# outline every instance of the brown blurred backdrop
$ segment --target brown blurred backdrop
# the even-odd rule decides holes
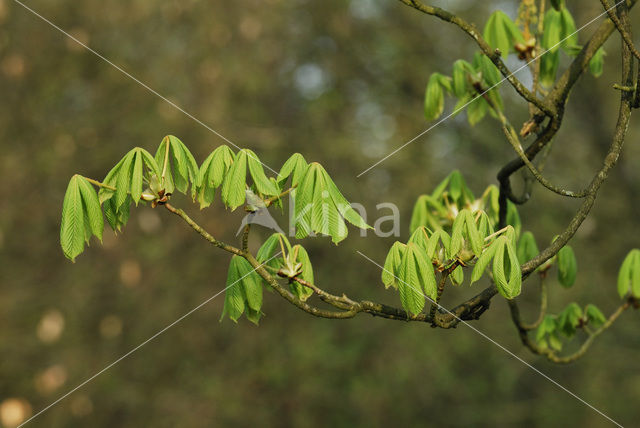
[[[403,241],[415,197],[430,190],[453,168],[460,169],[477,193],[493,182],[500,166],[515,156],[492,120],[469,128],[464,113],[452,118],[357,180],[358,173],[429,126],[422,116],[423,93],[430,72],[449,72],[456,58],[471,59],[476,46],[455,28],[389,0],[95,1],[32,1],[28,5],[240,146],[252,148],[264,162],[277,170],[293,151],[324,164],[350,201],[363,203],[375,220],[379,202],[393,202],[401,208]],[[58,243],[61,204],[67,181],[74,172],[101,179],[125,152],[137,145],[154,152],[164,134],[181,137],[200,161],[223,141],[11,0],[0,0],[0,295],[0,414],[33,414],[223,288],[229,255],[212,248],[165,211],[143,207],[134,210],[123,236],[106,231],[104,246],[94,243],[73,265],[64,258]],[[216,299],[33,421],[32,426],[158,427],[239,426],[609,426],[603,418],[465,326],[449,331],[362,316],[346,321],[315,319],[267,292],[261,326],[220,319],[223,297]],[[618,303],[614,279],[623,256],[638,243],[637,225],[640,151],[637,122],[633,121],[623,157],[599,195],[598,203],[573,242],[579,263],[578,285],[568,292],[551,281],[552,312],[572,301],[597,304],[607,313]],[[522,349],[503,300],[496,298],[491,308],[475,326],[625,426],[636,423],[640,392],[638,314],[631,312],[601,338],[583,360],[566,367],[556,367]],[[552,181],[579,189],[590,177],[608,147],[616,113],[619,39],[615,34],[605,46],[608,53],[603,77],[585,77],[573,92],[566,117],[546,170]],[[382,263],[393,238],[360,237],[353,228],[348,239],[336,248],[328,239],[306,239],[318,283],[329,290],[399,305],[397,293],[383,290],[379,269],[355,253],[358,249]],[[542,246],[564,227],[578,204],[537,189],[531,202],[520,210],[525,228],[535,232]],[[218,201],[202,212],[181,195],[173,199],[218,237],[232,242],[243,213],[225,211]],[[482,26],[492,10],[501,8],[514,17],[518,1],[480,2],[458,0],[436,2]],[[598,1],[568,2],[579,26],[602,12]],[[526,121],[527,110],[506,84],[501,90],[514,123]],[[484,283],[449,291],[444,304],[452,304],[477,292]],[[532,305],[537,299],[534,281],[528,281],[523,299]],[[255,244],[269,232],[260,231],[251,236]],[[589,37],[595,25],[580,33],[581,42]],[[640,25],[639,10],[632,10],[632,19]]]

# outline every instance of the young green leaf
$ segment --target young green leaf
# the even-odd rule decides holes
[[[428,247],[429,238],[428,229],[423,226],[421,226],[414,231],[408,241],[408,243],[415,243],[419,247],[426,251]]]
[[[565,246],[557,253],[558,267],[558,280],[563,287],[568,288],[574,284],[577,273],[577,262],[573,250],[570,246]]]
[[[541,84],[546,87],[551,87],[555,82],[557,72],[559,64],[559,54],[556,50],[556,52],[548,52],[540,58],[540,72],[539,76]]]
[[[83,179],[78,175],[74,175],[71,179],[68,185],[63,202],[60,241],[62,249],[66,257],[73,261],[84,250],[85,238],[83,204],[79,182]]]
[[[575,335],[576,329],[580,324],[583,315],[582,310],[577,303],[573,302],[574,303],[569,304],[557,318],[557,325],[559,329],[565,336],[569,338]]]
[[[125,201],[131,188],[131,179],[133,166],[133,162],[135,157],[135,149],[133,149],[127,153],[123,159],[122,165],[119,169],[116,181],[116,190],[114,195],[116,208],[119,208]]]
[[[601,46],[596,52],[589,62],[589,69],[591,74],[596,78],[601,76],[603,72],[604,61],[605,51]]]
[[[196,191],[201,210],[208,206],[213,202],[215,191],[222,183],[225,176],[234,160],[234,153],[228,146],[222,145],[215,149],[205,160],[199,169],[196,181]]]
[[[551,51],[544,56],[557,52],[563,35],[563,28],[562,13],[554,9],[549,9],[545,14],[543,25],[544,26],[543,35],[541,43],[543,49]]]
[[[173,135],[169,135],[164,137],[156,153],[155,158],[157,165],[162,167],[161,177],[162,181],[160,186],[168,193],[172,193],[174,188],[185,194],[190,183],[191,185],[191,193],[194,200],[196,195],[196,184],[198,173],[198,167],[193,156],[183,142]]]
[[[494,256],[500,244],[494,241],[489,247],[485,249],[476,262],[473,269],[471,278],[470,285],[479,280],[484,273],[491,260]]]
[[[271,181],[266,176],[262,164],[255,153],[248,149],[244,149],[247,154],[247,161],[250,175],[259,193],[265,196],[274,196],[280,194],[280,189]]]
[[[80,177],[78,180],[79,189],[82,200],[82,205],[86,222],[90,228],[85,232],[95,235],[102,243],[102,239],[104,227],[104,223],[103,216],[98,197],[96,192],[92,185],[84,178]]]
[[[414,314],[420,313],[424,307],[425,303],[425,298],[422,292],[423,287],[420,281],[420,276],[418,270],[418,266],[414,252],[415,244],[407,245],[399,270],[398,287],[402,305],[407,312]]]
[[[511,242],[507,237],[503,235],[496,240],[496,250],[493,261],[493,278],[497,288],[501,295],[510,300],[520,294],[521,288],[521,273],[520,268],[515,251]],[[505,252],[508,257],[505,259]]]
[[[301,245],[296,245],[290,250],[297,254],[296,262],[302,263],[302,270],[300,274],[300,278],[312,284],[314,283],[314,278],[312,265],[307,252]],[[300,284],[300,283],[294,281],[290,283],[290,288],[293,294],[297,296],[300,300],[305,301],[313,294],[313,290]]]
[[[468,75],[474,72],[473,67],[467,61],[463,60],[458,60],[453,64],[452,81],[452,91],[455,96],[459,98],[464,97],[470,90],[469,86]]]
[[[521,236],[518,242],[517,249],[517,255],[518,259],[522,264],[532,259],[539,254],[539,250],[534,236],[530,231],[525,231]]]
[[[444,93],[440,81],[440,75],[437,73],[433,73],[430,77],[426,88],[424,108],[426,120],[432,120],[437,119],[442,113],[444,109]]]
[[[221,193],[222,199],[225,205],[233,210],[244,203],[246,195],[246,188],[247,154],[245,150],[240,150],[236,155],[235,159],[224,178],[222,185],[222,189]]]
[[[561,46],[564,48],[571,48],[577,46],[578,42],[578,37],[576,28],[574,20],[571,14],[567,8],[563,8],[560,12],[561,37],[562,41]]]
[[[279,172],[276,181],[281,188],[290,176],[291,178],[291,187],[296,186],[304,175],[308,166],[308,165],[304,157],[299,153],[294,153],[283,165]]]
[[[464,279],[464,271],[462,266],[457,266],[451,273],[449,277],[450,281],[451,280],[454,285],[460,285],[463,283]]]
[[[393,287],[398,289],[398,282],[397,277],[399,274],[399,269],[406,249],[406,245],[400,242],[396,241],[392,246],[387,255],[382,272],[382,281],[386,288]]]
[[[587,318],[588,323],[592,325],[593,327],[598,328],[602,326],[606,322],[606,318],[599,308],[592,304],[588,304],[586,307],[584,312]]]
[[[488,105],[486,101],[481,96],[476,96],[474,100],[468,105],[467,112],[467,116],[469,124],[473,126],[482,120],[486,114],[488,110]]]
[[[618,292],[621,298],[626,297],[630,292],[634,297],[639,298],[640,296],[640,249],[633,249],[628,253],[623,262],[619,271],[617,285]]]

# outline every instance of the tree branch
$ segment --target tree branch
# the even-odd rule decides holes
[[[518,80],[502,61],[500,52],[492,48],[484,39],[476,27],[458,16],[438,7],[430,6],[424,4],[417,0],[399,0],[404,4],[426,14],[430,15],[457,26],[474,40],[482,51],[493,63],[505,78],[524,99],[535,106],[547,115],[551,117],[556,115],[555,109],[552,105],[545,101],[540,99],[525,87],[523,83]]]

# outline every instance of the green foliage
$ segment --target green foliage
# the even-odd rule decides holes
[[[215,191],[222,183],[234,160],[234,153],[227,145],[221,145],[212,152],[205,160],[200,167],[197,177],[196,184],[196,192],[198,201],[201,209],[209,206],[213,201],[215,195]]]
[[[410,243],[405,248],[397,274],[398,279],[397,283],[403,308],[410,313],[417,314],[421,312],[425,304],[425,295],[434,301],[437,296],[437,286],[431,261],[426,257],[426,253],[415,244]]]
[[[439,73],[433,73],[430,77],[426,88],[425,97],[425,103],[424,107],[425,113],[426,120],[433,120],[437,118],[442,114],[444,107],[444,90],[451,91],[451,79]]]
[[[229,266],[225,294],[225,298],[223,311],[221,319],[226,315],[236,323],[242,314],[246,312],[247,318],[256,325],[261,317],[262,297],[262,291],[261,278],[256,272],[249,262],[245,258],[235,255],[231,259]]]
[[[102,242],[102,238],[104,225],[98,197],[95,191],[89,182],[83,177],[79,175],[74,175],[69,182],[65,195],[63,204],[60,237],[60,241],[62,249],[66,257],[73,261],[84,249],[85,242],[88,244],[92,235],[97,237]]]
[[[396,274],[398,273],[406,250],[406,244],[395,241],[386,257],[382,273],[382,281],[386,288],[393,287],[397,289],[398,287],[398,282]]]
[[[506,235],[503,235],[496,239],[495,243],[491,245],[496,245],[495,254],[493,258],[493,280],[500,294],[507,299],[511,299],[519,295],[521,291],[521,285],[522,279],[520,267],[514,246],[513,240]]]
[[[556,320],[557,329],[567,337],[570,338],[574,336],[577,328],[581,326],[583,321],[583,311],[577,303],[573,302],[568,305],[559,315]]]
[[[589,62],[589,69],[591,73],[594,77],[599,77],[603,74],[604,62],[605,50],[601,46],[596,52]]]
[[[294,153],[283,165],[279,172],[276,180],[279,187],[281,187],[285,184],[288,178],[291,177],[290,185],[293,187],[298,185],[301,179],[305,174],[308,167],[308,164],[303,156],[299,153]]]
[[[585,309],[584,313],[587,319],[587,322],[592,325],[596,328],[598,328],[605,324],[606,320],[605,316],[603,314],[598,307],[592,304],[588,304]]]
[[[364,229],[371,228],[349,204],[326,171],[320,164],[314,162],[309,165],[300,181],[296,191],[294,212],[296,229],[296,238],[300,239],[314,233],[331,236],[333,242],[337,244],[345,238],[348,233],[345,220],[359,228]]]
[[[621,298],[625,298],[630,293],[635,298],[640,298],[640,249],[632,249],[625,258],[620,268],[618,276],[617,286],[618,292]]]
[[[545,315],[536,332],[536,340],[541,348],[546,349],[550,347],[555,350],[560,351],[562,348],[562,342],[558,335],[558,329],[556,319],[556,317],[551,315]]]
[[[525,231],[521,236],[518,242],[517,249],[517,255],[518,259],[522,264],[532,259],[539,254],[539,250],[534,236],[530,231]]]
[[[485,25],[483,36],[492,48],[499,49],[503,58],[507,58],[510,51],[513,51],[513,46],[517,43],[524,43],[522,35],[515,23],[503,12],[499,10],[493,13]]]
[[[160,185],[163,190],[167,193],[172,193],[176,189],[185,195],[190,184],[191,184],[191,196],[195,201],[197,177],[199,169],[193,156],[184,144],[176,136],[170,135],[164,137],[156,152],[155,159],[158,166],[162,166]]]
[[[574,284],[577,274],[577,263],[575,255],[572,248],[566,244],[557,254],[558,272],[558,280],[563,287],[568,288]]]

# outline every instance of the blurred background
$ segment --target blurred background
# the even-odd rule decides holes
[[[251,149],[276,171],[294,151],[324,165],[350,201],[363,203],[371,221],[390,212],[375,210],[379,202],[392,202],[401,209],[401,240],[406,240],[413,201],[458,167],[477,194],[495,181],[497,169],[515,156],[493,121],[487,119],[472,129],[462,112],[358,179],[355,175],[429,126],[422,116],[424,88],[431,72],[449,73],[456,58],[471,59],[476,49],[471,40],[455,28],[391,0],[240,0],[232,2],[185,0],[87,0],[82,2],[31,0],[29,6],[237,144]],[[223,288],[229,255],[213,248],[163,209],[135,208],[123,235],[105,230],[104,246],[95,242],[72,265],[59,248],[60,211],[67,182],[74,172],[99,179],[134,145],[153,152],[166,133],[181,137],[199,161],[224,141],[11,0],[0,0],[0,181],[4,190],[0,202],[0,425],[8,427],[32,415]],[[32,426],[62,427],[333,426],[609,426],[605,419],[464,325],[450,331],[362,316],[346,321],[317,319],[267,292],[262,323],[219,321],[224,297],[217,298],[31,422]],[[577,285],[567,291],[550,279],[551,312],[561,310],[568,302],[595,303],[608,315],[618,304],[615,279],[624,254],[639,244],[637,230],[640,184],[638,122],[632,123],[623,156],[600,193],[595,209],[572,242],[580,264]],[[569,366],[557,367],[522,348],[503,300],[497,296],[476,327],[620,423],[633,426],[640,397],[638,314],[630,311],[592,346],[586,357]],[[576,190],[588,182],[608,148],[620,97],[611,85],[619,80],[619,37],[614,34],[605,46],[608,54],[602,78],[587,76],[576,86],[546,171],[551,181]],[[348,239],[336,247],[327,239],[306,239],[318,284],[328,290],[399,305],[397,292],[383,290],[379,269],[355,253],[359,250],[381,263],[394,238],[361,237],[353,228]],[[524,228],[535,232],[542,247],[564,228],[579,203],[535,188],[532,200],[520,210]],[[182,195],[172,199],[216,236],[233,244],[243,213],[225,211],[218,200],[203,212]],[[493,9],[502,9],[515,18],[518,1],[434,1],[482,26]],[[527,110],[507,84],[502,87],[509,116],[517,126],[527,120]],[[602,12],[600,2],[593,0],[572,8],[578,27]],[[444,302],[451,306],[479,291],[485,283],[448,290]],[[526,282],[522,303],[526,317],[533,320],[537,286],[534,280]],[[270,231],[256,229],[252,237],[253,249]],[[594,24],[579,34],[583,43],[596,28]],[[633,21],[640,25],[640,15],[632,10]]]

